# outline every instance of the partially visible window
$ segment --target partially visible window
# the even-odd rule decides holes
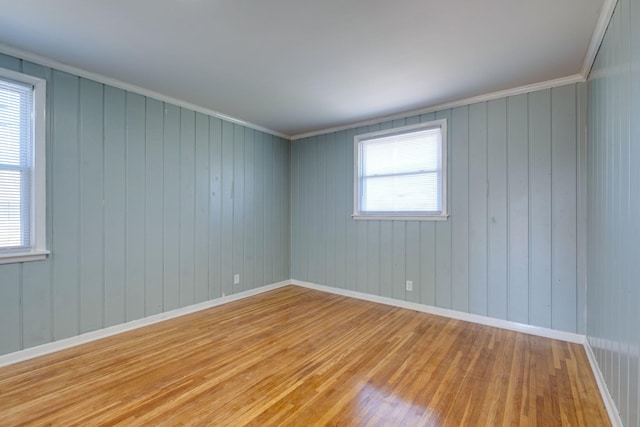
[[[44,120],[46,93],[46,81],[16,72],[0,69],[0,263],[28,261],[42,259],[46,256],[45,228],[45,129]]]
[[[355,184],[354,219],[398,219],[443,220],[447,218],[446,203],[446,119],[432,122],[392,129],[355,136]]]

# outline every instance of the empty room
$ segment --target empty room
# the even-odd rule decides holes
[[[172,425],[571,426],[640,426],[640,0],[456,0],[344,1],[240,0],[80,1],[13,0],[0,4],[0,426]]]

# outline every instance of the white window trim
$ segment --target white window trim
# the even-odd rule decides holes
[[[12,252],[0,254],[0,264],[44,260],[50,252],[46,248],[46,117],[46,80],[17,72],[0,68],[0,78],[8,79],[33,85],[34,89],[34,145],[33,187],[31,205],[33,210],[32,214],[31,229],[32,246],[29,251]]]
[[[354,171],[353,212],[352,217],[356,220],[407,220],[430,221],[445,221],[448,219],[447,202],[447,144],[448,140],[447,133],[447,119],[440,119],[433,121],[373,132],[354,136]],[[359,196],[359,185],[360,155],[359,144],[363,140],[379,137],[389,136],[398,133],[402,133],[424,129],[434,128],[441,127],[442,151],[442,209],[440,214],[434,214],[404,215],[390,212],[383,214],[379,213],[371,214],[360,212],[358,200]]]

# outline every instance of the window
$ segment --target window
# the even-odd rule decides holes
[[[447,219],[446,201],[446,119],[360,135],[354,137],[355,153],[355,182],[354,219],[398,219],[443,220]]]
[[[0,69],[0,263],[30,261],[46,258],[45,225],[45,129],[44,120],[46,93],[46,84],[44,80],[8,70]]]

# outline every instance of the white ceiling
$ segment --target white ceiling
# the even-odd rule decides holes
[[[290,136],[357,122],[580,73],[605,0],[179,0],[0,0],[0,43],[228,115]]]

